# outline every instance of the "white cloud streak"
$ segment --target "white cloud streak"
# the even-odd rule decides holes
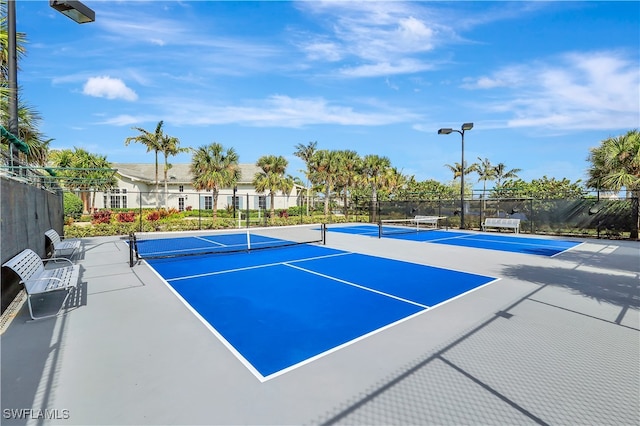
[[[236,124],[257,127],[273,127],[296,128],[313,125],[368,126],[377,126],[419,120],[416,114],[403,109],[380,106],[363,105],[360,111],[351,106],[337,105],[323,98],[295,98],[283,95],[274,95],[265,99],[245,101],[245,105],[214,106],[187,99],[172,98],[152,100],[154,104],[172,105],[171,114],[164,112],[157,113],[172,125],[196,125],[201,126],[227,124]],[[159,119],[146,114],[141,116],[129,115],[121,115],[102,121],[101,124],[118,125],[136,125],[146,122],[153,122]]]
[[[536,127],[571,130],[578,129],[612,129],[637,127],[640,123],[640,72],[635,61],[620,52],[602,51],[598,52],[572,52],[553,59],[506,67],[490,75],[465,79],[462,88],[489,91],[495,99],[497,92],[503,101],[489,103],[488,108],[493,112],[511,115],[506,121],[506,127]]]

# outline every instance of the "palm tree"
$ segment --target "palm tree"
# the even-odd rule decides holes
[[[150,132],[142,128],[134,127],[131,129],[136,130],[141,134],[137,136],[126,138],[125,145],[128,146],[130,142],[134,142],[141,143],[147,147],[147,152],[154,151],[155,157],[155,175],[156,197],[156,206],[159,207],[159,201],[158,194],[159,190],[158,167],[158,153],[162,147],[162,142],[165,137],[162,130],[163,122],[162,120],[158,122],[154,133]]]
[[[207,146],[202,146],[196,149],[192,158],[191,171],[193,177],[192,182],[196,190],[212,191],[213,201],[213,219],[217,219],[217,205],[220,188],[233,187],[237,182],[240,177],[240,169],[238,164],[239,158],[235,150],[232,148],[225,149],[221,144],[214,142]]]
[[[256,164],[262,171],[258,173],[254,176],[253,183],[257,193],[263,193],[269,190],[270,200],[270,206],[271,218],[275,217],[275,193],[279,190],[288,195],[293,187],[293,179],[289,176],[285,176],[286,169],[288,162],[283,156],[267,155],[259,158]]]
[[[316,184],[321,186],[324,192],[324,215],[329,215],[331,211],[329,210],[331,193],[335,186],[337,177],[341,169],[341,158],[338,151],[324,150],[317,150],[311,159],[311,165],[312,169],[311,180]]]
[[[164,155],[164,185],[165,207],[167,203],[168,185],[168,171],[172,166],[168,162],[168,156],[174,156],[182,152],[187,152],[191,149],[187,148],[180,148],[179,146],[180,142],[178,138],[164,135],[160,142],[160,150]]]
[[[518,177],[517,174],[522,171],[522,169],[516,168],[509,170],[506,169],[506,165],[504,163],[500,163],[494,167],[494,178],[497,182],[496,186],[501,186],[503,180],[508,179],[513,179]]]
[[[306,145],[300,144],[295,145],[296,150],[294,153],[295,156],[301,159],[305,162],[306,167],[305,176],[307,178],[306,189],[306,202],[307,216],[309,213],[309,199],[310,187],[311,163],[311,159],[316,151],[317,143],[316,141],[310,142]]]
[[[455,161],[454,165],[449,164],[445,164],[445,168],[446,166],[453,174],[453,181],[461,176],[462,170],[461,164]],[[478,166],[476,162],[468,166],[466,160],[464,166],[465,164],[464,172],[465,176],[473,172],[477,171]]]
[[[351,192],[351,188],[355,185],[361,173],[362,165],[362,159],[355,151],[349,150],[338,151],[340,165],[336,179],[336,185],[342,189],[343,199],[343,204],[345,217],[348,221],[349,203],[349,196]]]
[[[83,149],[75,148],[72,150],[68,149],[51,151],[50,160],[54,166],[62,168],[57,174],[62,180],[66,188],[73,190],[80,191],[80,197],[83,201],[83,207],[85,212],[91,212],[95,203],[96,191],[101,190],[105,191],[113,187],[116,183],[111,167],[111,163],[107,162],[106,156],[93,154]],[[93,193],[92,197],[89,196]]]
[[[486,189],[486,185],[487,181],[491,181],[495,180],[496,171],[488,158],[481,159],[483,158],[478,157],[479,163],[476,163],[476,172],[479,175],[478,182],[483,181],[483,198],[485,198]]]
[[[376,155],[366,155],[363,159],[363,166],[362,170],[364,179],[371,186],[371,198],[373,210],[373,216],[372,218],[375,223],[376,220],[376,216],[378,196],[378,191],[385,186],[385,176],[387,169],[391,167],[391,163],[389,158]]]
[[[640,132],[636,129],[628,132],[624,135],[609,138],[601,142],[599,147],[591,149],[588,159],[592,164],[588,171],[589,177],[586,183],[591,188],[619,191],[623,188],[627,188],[627,197],[640,198]],[[630,237],[637,239],[640,226],[640,213],[636,218],[636,226]]]

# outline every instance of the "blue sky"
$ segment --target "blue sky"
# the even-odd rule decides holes
[[[237,150],[241,163],[253,163],[264,154],[284,155],[289,161],[288,174],[302,176],[303,163],[293,155],[295,145],[316,141],[321,149],[352,149],[361,154],[385,155],[405,174],[447,182],[453,177],[445,165],[461,161],[461,135],[437,135],[440,127],[460,128],[462,122],[474,122],[475,128],[465,134],[465,159],[471,163],[479,157],[523,171],[518,175],[525,180],[547,177],[584,179],[589,149],[604,139],[640,127],[640,2],[518,2],[434,2],[372,1],[358,2],[106,1],[84,0],[96,13],[96,22],[79,25],[49,7],[47,1],[17,1],[17,30],[27,34],[27,55],[20,61],[19,82],[22,98],[42,114],[41,131],[49,138],[53,149],[80,147],[105,156],[112,162],[154,162],[142,144],[123,145],[126,137],[138,135],[133,126],[153,131],[160,120],[164,120],[164,133],[179,138],[183,147],[198,147],[215,141]],[[189,153],[171,158],[171,163],[189,163]]]

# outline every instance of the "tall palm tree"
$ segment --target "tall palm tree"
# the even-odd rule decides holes
[[[376,216],[378,197],[378,191],[385,186],[385,176],[387,169],[391,168],[391,163],[389,157],[374,155],[366,155],[363,159],[362,171],[364,179],[370,185],[371,191],[371,198],[373,209],[373,221],[376,222]]]
[[[336,183],[336,180],[341,168],[341,158],[338,151],[328,150],[317,150],[311,159],[312,172],[311,177],[312,182],[322,187],[324,194],[324,215],[329,215],[330,211],[330,197]]]
[[[267,155],[259,158],[256,164],[262,171],[257,173],[254,177],[253,182],[256,192],[260,193],[269,192],[270,198],[270,206],[271,218],[275,217],[275,193],[279,190],[286,194],[290,193],[293,186],[293,179],[289,176],[285,176],[286,169],[288,162],[283,156]]]
[[[344,211],[345,217],[348,221],[349,205],[349,196],[351,192],[351,189],[356,183],[361,174],[362,164],[362,159],[355,151],[349,150],[338,151],[338,155],[340,158],[340,165],[336,179],[336,185],[342,189]]]
[[[517,174],[523,170],[516,167],[507,171],[505,163],[500,163],[494,167],[494,177],[497,183],[497,186],[501,186],[502,182],[506,179],[513,179],[518,177]]]
[[[161,119],[158,123],[154,132],[150,132],[140,127],[133,127],[132,130],[137,130],[140,134],[136,136],[126,138],[125,145],[127,146],[132,142],[141,143],[147,147],[147,152],[153,151],[155,155],[155,175],[156,197],[156,206],[159,207],[159,200],[158,196],[159,190],[158,165],[158,154],[162,147],[162,141],[165,137],[162,130],[163,122]]]
[[[214,142],[207,146],[201,146],[195,150],[192,158],[191,171],[193,177],[192,182],[196,190],[212,191],[213,201],[213,219],[217,219],[217,206],[219,191],[223,188],[233,187],[237,182],[240,177],[239,156],[233,148],[226,149],[220,144]]]
[[[491,181],[495,180],[496,176],[496,171],[494,166],[493,166],[488,158],[484,158],[478,157],[479,162],[476,167],[476,173],[479,175],[478,182],[483,181],[483,200],[485,197],[486,189],[486,185],[487,181]]]
[[[167,204],[168,186],[168,171],[172,166],[168,162],[168,157],[177,155],[182,152],[187,152],[191,149],[187,148],[183,148],[179,147],[180,142],[178,138],[165,135],[160,142],[160,147],[159,151],[163,153],[164,157],[164,186],[165,208]]]
[[[306,167],[305,176],[307,180],[306,185],[306,202],[307,216],[309,213],[309,206],[310,184],[310,176],[312,172],[311,167],[311,159],[316,151],[317,141],[310,142],[306,145],[300,144],[295,145],[296,150],[294,153],[295,156],[301,159],[305,162]]]

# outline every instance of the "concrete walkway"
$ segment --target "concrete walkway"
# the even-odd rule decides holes
[[[85,238],[80,258],[81,284],[64,316],[32,322],[24,305],[0,338],[2,425],[137,425],[248,424],[265,425],[306,424],[402,425],[449,424],[563,424],[640,425],[640,246],[639,242],[590,240],[554,258],[458,247],[330,233],[329,247],[498,277],[499,281],[261,384],[182,303],[147,265],[128,266],[128,249],[122,237]],[[39,309],[55,309],[55,299],[41,301]]]

